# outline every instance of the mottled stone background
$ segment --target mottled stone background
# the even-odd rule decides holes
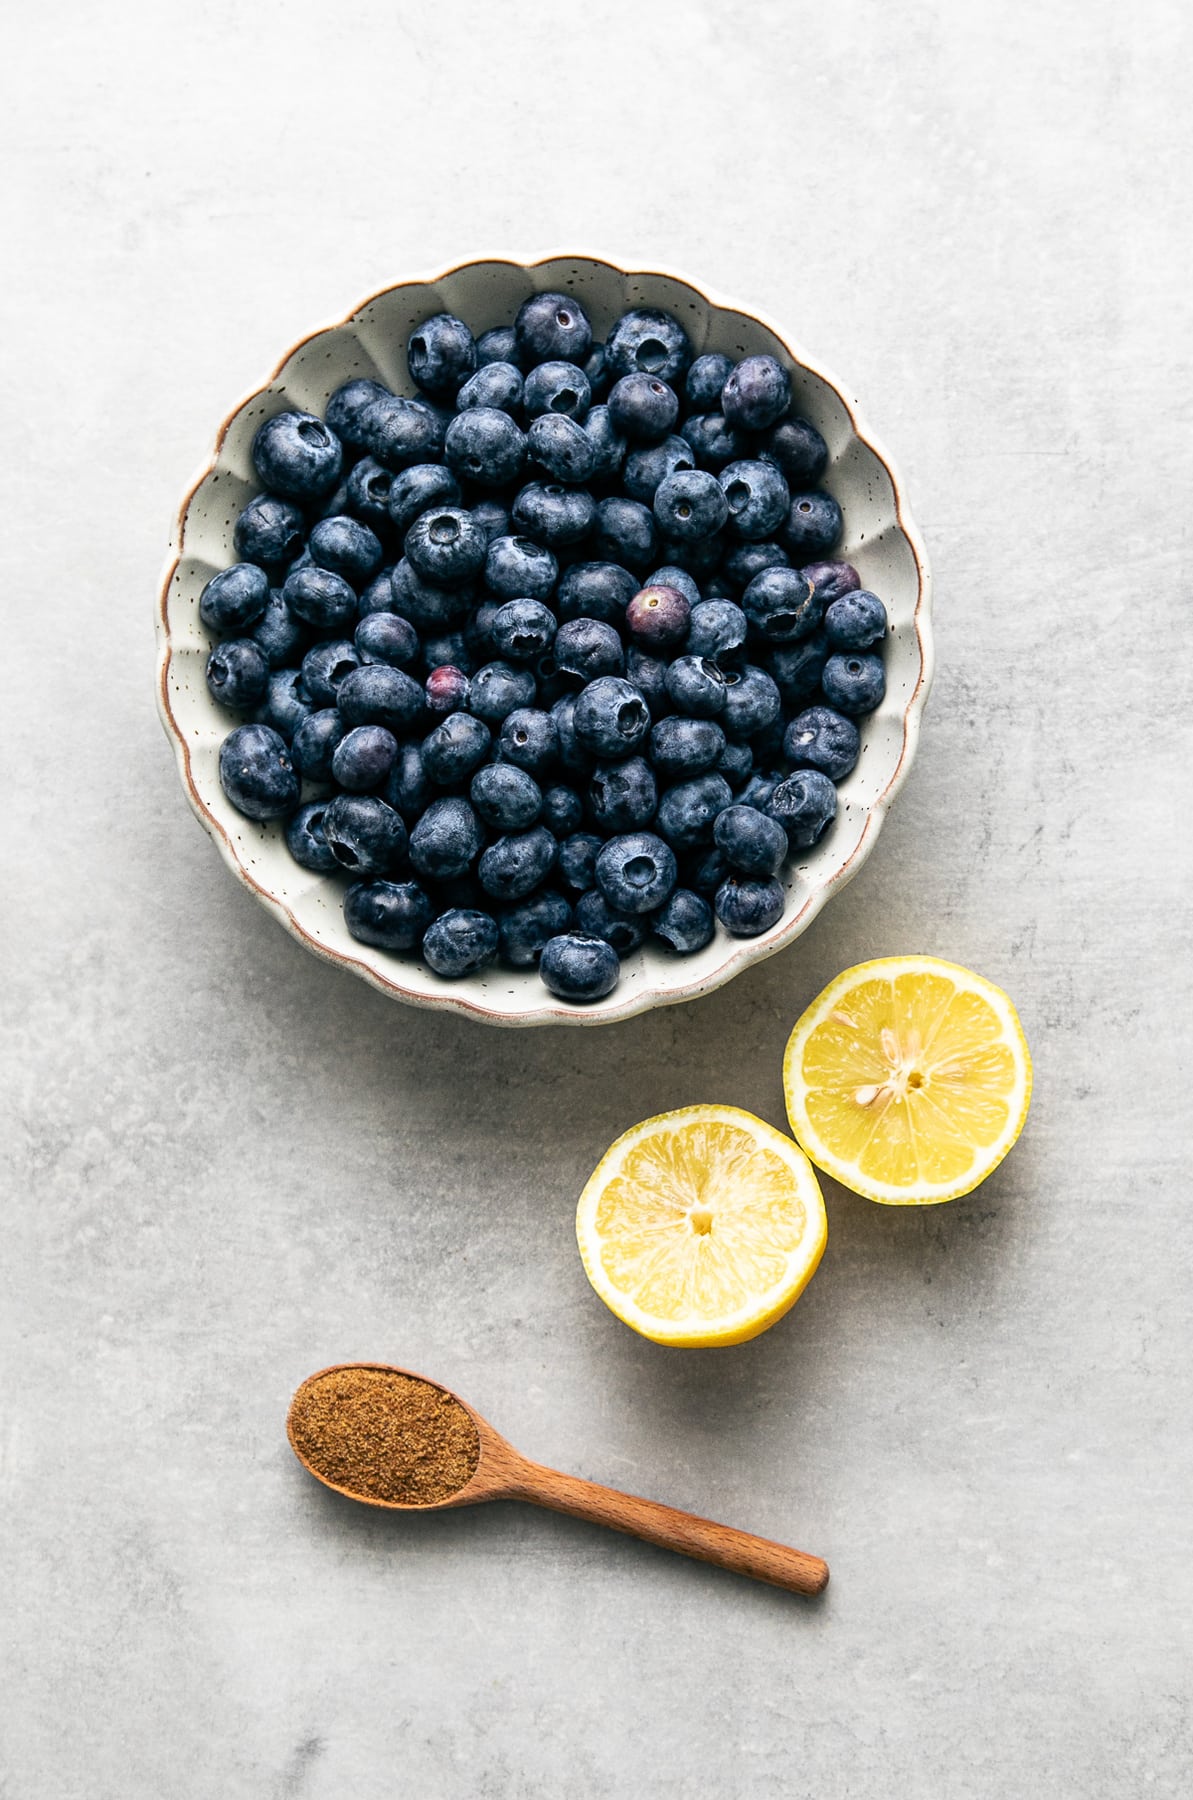
[[[1190,1791],[1190,835],[1190,24],[1178,0],[933,3],[508,4],[64,4],[10,20],[3,109],[3,396],[4,1146],[0,1792],[7,1800],[472,1800],[1182,1796]],[[903,469],[937,574],[939,672],[917,766],[868,866],[795,947],[704,1002],[600,1032],[501,1034],[403,1009],[310,958],[234,883],[187,809],[153,707],[151,610],[172,507],[228,405],[301,333],[387,281],[471,254],[572,244],[674,265],[774,314],[852,387]],[[1037,1060],[1036,1104],[1019,1149],[975,1197],[915,1216],[829,1190],[830,1248],[799,1309],[760,1341],[723,1353],[670,1353],[632,1337],[589,1292],[572,1242],[575,1195],[608,1140],[647,1112],[711,1098],[782,1120],[780,1054],[793,1017],[833,973],[864,956],[922,948],[977,967],[1015,995]],[[391,1357],[443,1376],[535,1456],[816,1549],[834,1568],[826,1601],[812,1606],[562,1519],[508,1507],[408,1523],[351,1509],[301,1477],[281,1432],[288,1393],[311,1368],[352,1355]]]

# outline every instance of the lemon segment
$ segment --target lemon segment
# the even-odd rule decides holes
[[[582,1192],[577,1209],[577,1237],[585,1270],[594,1289],[620,1319],[653,1342],[692,1347],[740,1343],[764,1331],[792,1306],[814,1272],[825,1246],[827,1227],[820,1187],[807,1157],[788,1137],[748,1113],[726,1106],[693,1106],[646,1120],[619,1138],[605,1155]]]
[[[817,1165],[853,1191],[885,1204],[931,1204],[967,1194],[991,1173],[1016,1141],[1029,1108],[1032,1080],[1030,1053],[1013,1004],[1002,990],[968,970],[932,957],[887,958],[849,968],[820,994],[795,1025],[785,1054],[784,1081],[789,1119],[796,1138]]]

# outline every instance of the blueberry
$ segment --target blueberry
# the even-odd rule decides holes
[[[769,538],[786,517],[790,503],[789,490],[781,472],[765,461],[739,460],[724,466],[719,477],[729,509],[728,527],[731,534],[745,541],[761,541]]]
[[[514,414],[521,404],[523,389],[523,379],[520,370],[508,361],[493,361],[481,365],[462,385],[456,397],[456,408],[461,411],[476,407],[488,407]]]
[[[521,305],[515,319],[514,331],[520,357],[527,366],[558,358],[580,364],[588,356],[592,342],[591,326],[583,307],[572,297],[552,292],[544,292],[532,296]]]
[[[422,747],[419,743],[407,742],[399,745],[397,757],[386,784],[383,796],[388,804],[402,814],[407,823],[416,820],[430,803],[433,791],[422,762]]]
[[[637,371],[620,377],[611,388],[607,404],[614,429],[634,443],[659,443],[670,434],[678,418],[679,402],[674,390],[657,376]]]
[[[427,929],[422,942],[422,957],[434,973],[449,979],[458,979],[486,968],[496,960],[499,942],[497,923],[489,913],[477,910],[454,908],[443,913]]]
[[[365,585],[381,566],[383,559],[382,545],[375,533],[360,520],[343,515],[321,519],[311,530],[309,544],[312,559],[316,564],[341,576],[355,586]]]
[[[261,494],[250,500],[238,517],[234,531],[234,549],[241,562],[257,564],[267,569],[285,566],[300,553],[303,545],[304,519],[299,507],[275,495]]]
[[[543,948],[539,963],[540,974],[549,991],[557,997],[574,1002],[594,1001],[604,997],[617,985],[620,973],[620,962],[616,951],[602,939],[584,934],[568,932],[552,937]]]
[[[714,771],[724,777],[732,789],[739,789],[750,779],[754,768],[754,750],[750,744],[741,742],[726,742],[713,766]]]
[[[825,556],[835,547],[842,534],[842,518],[841,509],[835,499],[824,491],[813,490],[794,494],[786,521],[780,531],[780,539],[798,563],[806,563]]]
[[[867,590],[857,590],[843,595],[831,602],[824,615],[824,633],[835,650],[863,650],[882,639],[887,630],[887,616],[885,606],[878,596]]]
[[[586,684],[604,675],[620,675],[625,667],[621,638],[611,625],[590,617],[579,617],[567,621],[559,627],[554,640],[553,657],[555,667],[561,672]]]
[[[470,330],[461,320],[447,313],[441,313],[424,320],[408,340],[406,354],[407,366],[411,378],[419,388],[436,399],[452,400],[461,386],[477,366],[476,345]]]
[[[264,488],[284,499],[305,504],[320,499],[334,490],[340,478],[343,457],[340,441],[324,422],[312,414],[299,411],[279,413],[261,425],[254,436],[251,452],[254,469]]]
[[[859,590],[862,584],[857,570],[849,563],[839,560],[816,561],[803,566],[802,571],[812,583],[817,594],[823,601],[826,608],[844,595]]]
[[[596,455],[593,444],[583,428],[571,418],[552,413],[534,419],[528,430],[527,441],[530,457],[556,482],[579,483],[590,479],[596,465]]]
[[[787,725],[784,740],[784,753],[793,768],[818,770],[834,782],[842,781],[857,764],[860,747],[859,731],[852,720],[824,706],[814,706],[801,713]]]
[[[351,470],[344,485],[345,507],[348,514],[374,528],[384,527],[389,521],[389,505],[394,479],[393,473],[369,457],[363,457]]]
[[[250,712],[265,698],[268,687],[270,671],[269,661],[263,649],[251,639],[230,639],[218,645],[209,656],[206,667],[206,681],[209,692],[214,700],[234,712]]]
[[[766,814],[784,827],[792,850],[806,849],[816,843],[835,816],[837,808],[837,794],[833,782],[819,770],[802,769],[790,775],[776,787],[765,809]]]
[[[678,712],[697,718],[713,718],[724,709],[727,681],[721,669],[709,658],[685,655],[671,663],[665,677],[667,691]]]
[[[659,803],[656,822],[658,831],[676,849],[690,849],[711,841],[716,816],[732,802],[732,793],[727,782],[719,775],[706,773],[673,786],[666,791]]]
[[[579,795],[573,788],[560,784],[556,784],[546,789],[542,796],[542,822],[558,840],[567,838],[578,832],[583,820],[584,812],[583,803]]]
[[[588,800],[593,821],[601,832],[608,836],[644,828],[654,818],[658,804],[657,785],[653,771],[642,757],[636,756],[618,763],[601,765],[593,774],[588,791]]]
[[[265,609],[251,631],[252,640],[263,650],[272,670],[296,662],[308,635],[306,624],[291,612],[283,597],[281,590],[271,590]]]
[[[704,414],[694,414],[683,423],[679,431],[690,445],[697,464],[700,468],[716,472],[747,455],[748,441],[731,427],[719,411]]]
[[[397,531],[404,536],[418,517],[434,507],[458,507],[462,497],[459,483],[452,471],[438,463],[415,464],[388,478],[390,482],[387,503],[387,515]],[[355,477],[361,464],[350,479]]]
[[[538,962],[543,948],[549,939],[567,930],[572,922],[572,909],[567,899],[557,892],[546,890],[501,911],[497,916],[500,955],[506,963],[516,968],[531,967]]]
[[[471,713],[452,712],[425,737],[422,744],[423,767],[428,778],[440,786],[451,786],[467,780],[487,757],[491,741],[491,734],[486,724]]]
[[[821,478],[827,465],[828,451],[824,438],[809,421],[800,417],[782,419],[770,429],[763,441],[765,456],[773,462],[793,488],[805,491],[814,488]]]
[[[591,478],[595,481],[610,481],[619,473],[626,456],[626,441],[616,429],[606,405],[592,405],[582,427],[593,448],[594,460]]]
[[[528,669],[515,667],[505,661],[495,660],[481,667],[472,679],[469,703],[471,712],[491,725],[498,725],[511,713],[518,709],[529,707],[536,697],[537,686],[534,675]]]
[[[351,585],[341,576],[314,564],[309,564],[290,572],[281,591],[290,611],[320,631],[335,631],[354,627],[358,614],[357,597]]]
[[[671,710],[671,701],[666,689],[665,681],[667,665],[661,660],[646,653],[632,643],[626,653],[626,676],[643,693],[653,718],[660,719]]]
[[[657,548],[657,536],[653,512],[641,503],[619,496],[609,496],[598,504],[593,528],[593,546],[600,558],[612,561],[632,570],[644,570],[654,560]]]
[[[514,326],[500,326],[486,331],[476,340],[478,368],[494,363],[507,363],[521,369],[521,353],[518,347]]]
[[[660,720],[653,728],[650,737],[650,759],[659,777],[665,782],[689,778],[713,768],[726,745],[725,735],[720,726],[711,720],[674,716]]]
[[[405,555],[415,570],[425,580],[444,587],[457,585],[477,575],[484,566],[489,545],[484,532],[467,511],[457,508],[440,507],[430,509],[419,516],[407,531],[404,542]]]
[[[507,534],[509,530],[510,516],[505,506],[496,497],[486,497],[476,502],[471,509],[474,521],[481,526],[490,545],[498,538]]]
[[[604,344],[593,344],[587,356],[581,365],[588,380],[594,400],[604,400],[609,390],[611,377],[606,365]]]
[[[300,866],[320,874],[337,873],[340,867],[327,842],[323,827],[326,802],[316,802],[302,806],[285,824],[285,837],[291,855]]]
[[[531,599],[516,599],[505,602],[497,611],[491,629],[492,642],[499,656],[517,662],[528,662],[539,659],[549,648],[556,634],[556,617],[542,601]]]
[[[718,920],[734,936],[753,937],[767,931],[781,919],[785,904],[783,885],[776,878],[756,880],[730,875],[716,891],[714,905]]]
[[[425,699],[423,687],[405,672],[385,664],[368,664],[351,671],[338,684],[336,704],[348,728],[363,724],[381,724],[400,737],[420,723],[424,715]]]
[[[218,573],[207,582],[200,597],[199,610],[202,621],[211,631],[240,633],[261,619],[269,602],[270,588],[267,573],[255,563],[238,563]]]
[[[310,713],[299,723],[293,735],[291,752],[295,768],[304,779],[314,782],[331,782],[333,755],[344,734],[344,725],[337,709],[332,705]]]
[[[456,415],[447,429],[444,444],[445,458],[455,473],[486,487],[500,488],[514,481],[521,475],[526,459],[526,442],[524,434],[508,414],[495,408],[474,407]]]
[[[690,342],[681,325],[672,315],[656,308],[641,308],[627,312],[616,323],[606,339],[605,352],[606,366],[614,379],[639,371],[657,376],[664,382],[675,384],[688,368],[692,355]]]
[[[294,810],[300,799],[299,780],[283,737],[267,725],[252,722],[236,727],[223,741],[219,754],[219,775],[223,791],[233,806],[246,817],[261,821],[282,818]]]
[[[821,677],[821,687],[830,706],[843,713],[856,716],[872,712],[882,701],[885,694],[885,676],[881,657],[875,654],[850,651],[829,656]]]
[[[554,764],[558,756],[558,736],[554,718],[543,710],[520,707],[508,713],[502,721],[498,741],[498,754],[501,760],[537,777]]]
[[[442,451],[444,439],[443,427],[436,413],[423,402],[388,394],[369,405],[361,419],[361,432],[365,448],[378,464],[395,471],[434,460]]]
[[[355,449],[363,449],[365,441],[362,429],[364,415],[375,400],[392,397],[390,390],[375,380],[364,378],[355,378],[344,384],[331,395],[325,410],[325,421],[341,442]]]
[[[470,799],[476,812],[486,824],[503,833],[524,831],[535,823],[542,809],[543,796],[538,784],[529,773],[511,764],[490,763],[479,768],[471,780]]]
[[[726,381],[722,392],[721,409],[730,424],[740,430],[753,432],[762,431],[773,425],[787,412],[791,399],[790,378],[779,362],[769,354],[747,356],[736,364]]]
[[[766,656],[766,667],[779,688],[782,699],[788,707],[799,707],[816,693],[829,653],[827,641],[820,632],[802,641],[788,646],[778,646]]]
[[[823,617],[824,606],[804,572],[788,567],[775,566],[763,570],[751,580],[742,597],[742,607],[750,623],[763,638],[774,643],[788,643],[807,637],[817,630]]]
[[[281,669],[270,673],[265,701],[258,716],[260,722],[270,726],[289,741],[312,710],[303,687],[300,673],[292,669]]]
[[[728,516],[728,504],[719,482],[708,470],[678,470],[661,482],[654,496],[653,512],[660,531],[670,540],[683,543],[706,539],[720,531]]]
[[[423,632],[437,633],[449,628],[467,613],[472,591],[469,587],[444,588],[429,582],[417,572],[407,558],[403,557],[395,567],[391,577],[391,607],[395,613],[407,619]]]
[[[526,377],[523,392],[523,404],[527,419],[533,421],[544,415],[561,415],[575,421],[583,420],[591,405],[591,393],[588,382],[581,369],[566,361],[548,361],[539,365]]]
[[[579,893],[594,887],[596,857],[602,845],[602,839],[590,833],[574,832],[560,843],[558,854],[557,875],[566,888]]]
[[[526,597],[543,601],[549,596],[557,580],[558,564],[551,552],[529,537],[502,535],[490,541],[484,567],[485,583],[493,594],[507,600]]]
[[[568,694],[555,701],[550,710],[550,716],[555,727],[558,757],[564,768],[570,772],[586,776],[592,769],[592,759],[582,748],[576,738],[574,726],[575,694]]]
[[[621,956],[630,954],[644,943],[649,932],[649,920],[640,915],[620,913],[612,907],[600,888],[593,888],[580,896],[575,905],[576,923],[583,932],[593,937],[601,938]]]
[[[438,716],[465,710],[470,700],[471,686],[469,678],[456,664],[436,664],[428,673],[424,686],[427,706],[430,712]]]
[[[576,737],[581,747],[596,757],[613,760],[629,755],[642,743],[650,729],[651,717],[642,693],[623,677],[611,675],[594,678],[581,691],[577,698],[574,714],[574,726]]]
[[[483,841],[482,828],[471,805],[463,798],[449,797],[432,801],[412,828],[410,836],[410,857],[416,872],[437,881],[465,875],[480,852]]]
[[[407,850],[407,835],[404,822],[397,812],[375,795],[339,794],[326,806],[322,830],[339,865],[358,875],[377,875],[385,873]]]
[[[731,359],[722,353],[708,353],[697,358],[690,366],[685,381],[685,392],[691,411],[701,413],[719,408],[722,390],[734,366]]]
[[[789,846],[785,828],[773,818],[745,803],[727,806],[718,816],[714,828],[714,841],[733,870],[752,877],[770,877],[776,874],[788,854]]]
[[[767,568],[789,566],[789,557],[779,544],[771,541],[734,544],[725,554],[722,564],[722,573],[738,593],[742,592],[757,575]]]
[[[527,831],[500,837],[481,854],[478,871],[482,887],[494,899],[508,902],[522,899],[539,887],[553,866],[557,855],[557,841],[545,827],[537,826]]]
[[[683,437],[669,436],[659,443],[637,448],[626,457],[622,484],[630,497],[647,506],[651,505],[658,487],[667,476],[681,470],[693,471],[696,466],[691,447]]]
[[[684,594],[674,586],[652,585],[639,590],[633,597],[625,610],[626,627],[637,643],[648,650],[665,650],[675,648],[687,638],[693,610]]]
[[[363,591],[359,597],[358,608],[359,615],[362,619],[373,614],[392,611],[395,603],[395,595],[393,581],[394,570],[392,566],[382,569]]]
[[[340,787],[351,792],[364,792],[379,786],[390,773],[397,756],[398,744],[392,733],[379,725],[364,725],[349,731],[335,748],[332,759],[332,777]]]
[[[389,951],[409,951],[417,948],[432,921],[434,908],[427,892],[414,881],[396,882],[382,880],[352,883],[346,891],[343,906],[345,922],[350,935],[357,941]]]
[[[692,609],[686,653],[691,656],[721,659],[730,658],[745,645],[748,627],[745,613],[732,601],[709,598]]]
[[[715,929],[712,908],[704,898],[688,889],[677,889],[651,921],[652,934],[679,956],[692,954],[704,948],[713,938]]]
[[[685,868],[683,877],[697,894],[711,900],[720,886],[729,876],[729,867],[721,851],[714,848],[695,852]]]
[[[336,706],[340,684],[353,670],[361,666],[361,659],[353,643],[343,640],[319,642],[308,651],[301,664],[301,678],[302,688],[309,702],[318,709]]]
[[[647,832],[636,832],[613,838],[604,845],[596,860],[596,883],[612,908],[624,914],[637,915],[654,911],[666,901],[677,881],[677,864],[673,850],[658,836]]]
[[[516,527],[549,547],[555,547],[577,543],[586,536],[592,527],[597,510],[593,496],[584,489],[569,487],[556,482],[546,483],[532,482],[520,490],[513,503],[511,518]]]
[[[739,803],[753,806],[764,812],[775,790],[781,783],[784,777],[778,772],[766,773],[756,772],[748,780],[738,797]]]
[[[769,674],[753,665],[745,665],[727,688],[724,709],[718,717],[728,737],[736,741],[751,740],[780,720],[782,704],[777,684]]]
[[[354,636],[355,649],[360,662],[383,662],[397,667],[411,665],[418,657],[420,645],[417,633],[409,621],[389,612],[379,611],[365,616],[358,624]]]
[[[655,570],[648,578],[644,585],[648,587],[664,586],[674,588],[686,598],[690,607],[695,607],[703,597],[700,588],[689,571],[677,565],[663,565]]]
[[[637,580],[628,570],[613,562],[583,561],[573,565],[564,572],[558,583],[557,607],[560,620],[564,622],[581,617],[593,618],[613,626],[620,626],[627,616],[627,607],[638,587]]]

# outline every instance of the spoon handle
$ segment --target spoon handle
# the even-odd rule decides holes
[[[637,1537],[660,1546],[796,1593],[812,1595],[822,1592],[829,1578],[828,1566],[822,1559],[798,1550],[692,1514],[531,1463],[523,1463],[517,1487],[517,1498]]]

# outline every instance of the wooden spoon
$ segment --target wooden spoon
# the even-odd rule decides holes
[[[291,1446],[302,1465],[323,1484],[357,1501],[407,1512],[427,1512],[501,1499],[521,1500],[592,1522],[796,1593],[815,1595],[823,1590],[830,1576],[827,1564],[818,1557],[676,1509],[561,1473],[523,1457],[465,1402],[441,1384],[395,1365],[369,1362],[332,1365],[307,1378],[293,1396],[286,1424]],[[474,1472],[453,1492],[419,1504],[403,1503],[341,1485],[320,1469],[298,1440],[311,1389],[326,1378],[355,1370],[373,1371],[423,1383],[463,1409],[478,1433],[479,1455]]]

